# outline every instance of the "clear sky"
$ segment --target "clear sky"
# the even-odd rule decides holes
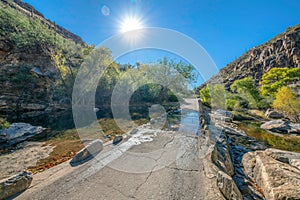
[[[219,69],[221,68],[241,55],[247,50],[251,48],[267,41],[276,35],[284,31],[288,27],[300,23],[300,0],[191,0],[22,0],[29,3],[51,20],[82,37],[85,42],[97,45],[107,38],[116,34],[120,31],[120,24],[123,19],[130,14],[133,14],[142,20],[145,27],[159,27],[173,29],[189,36],[195,40],[203,46],[214,60]]]

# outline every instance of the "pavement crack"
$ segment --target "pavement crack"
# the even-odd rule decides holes
[[[145,181],[138,185],[134,193],[133,194],[133,198],[137,198],[135,196],[139,189],[146,183],[147,183],[148,179],[149,179],[153,172],[153,171],[157,165],[157,163],[151,170],[145,180]]]
[[[185,169],[174,167],[166,167],[166,168],[180,171],[191,172],[200,172],[200,170],[192,169]]]
[[[137,199],[135,197],[131,195],[127,195],[125,194],[120,190],[110,185],[105,185],[108,187],[116,191],[122,195],[123,196],[127,198],[133,199]]]

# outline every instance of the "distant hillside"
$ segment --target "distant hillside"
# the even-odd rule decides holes
[[[83,60],[82,49],[87,46],[80,37],[44,18],[42,14],[29,5],[18,0],[1,0],[0,3],[0,92],[0,112],[31,110],[44,110],[51,104],[55,104],[64,101],[67,95],[63,90],[60,83],[58,82],[62,74],[55,65],[51,56],[60,52],[65,60],[64,64],[70,71],[79,67]]]
[[[32,6],[19,0],[0,0],[2,1],[8,6],[17,10],[21,12],[29,17],[33,17],[39,19],[42,23],[47,25],[49,28],[54,30],[65,38],[73,40],[76,43],[83,45],[85,44],[81,38],[75,34],[58,25],[57,25],[49,20],[45,19],[44,15],[38,11]]]
[[[261,79],[263,74],[267,72],[272,68],[277,67],[293,67],[300,68],[300,24],[296,26],[288,28],[285,32],[278,35],[266,43],[256,47],[254,47],[237,59],[229,64],[221,70],[215,77],[211,78],[208,82],[212,83],[215,82],[223,82],[227,89],[235,80],[243,78],[249,76],[253,76],[257,84],[258,84]],[[201,89],[205,84],[200,87]]]

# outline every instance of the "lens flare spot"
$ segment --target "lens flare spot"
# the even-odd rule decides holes
[[[103,7],[102,5],[101,12],[104,16],[109,16],[110,14],[110,10],[108,6],[104,5]]]

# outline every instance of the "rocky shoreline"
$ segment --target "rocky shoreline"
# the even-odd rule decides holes
[[[218,167],[217,178],[217,183],[221,192],[226,199],[245,199],[249,200],[260,199],[274,200],[281,199],[299,199],[300,195],[299,184],[300,186],[300,154],[297,153],[279,150],[269,148],[255,139],[248,136],[234,123],[232,122],[233,116],[226,112],[212,111],[210,114],[208,110],[205,114],[206,134],[209,134],[212,140],[215,140],[215,144],[211,158],[213,163]]]

